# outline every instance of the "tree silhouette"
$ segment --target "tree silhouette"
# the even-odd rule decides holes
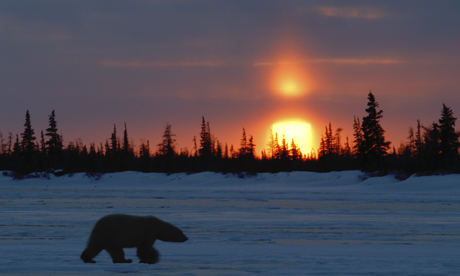
[[[439,126],[440,130],[439,137],[440,141],[439,145],[441,157],[448,160],[445,161],[449,161],[454,157],[458,156],[459,140],[459,134],[455,132],[455,122],[457,118],[453,117],[453,111],[443,103],[442,115],[439,121]]]
[[[118,149],[117,135],[116,132],[116,126],[114,123],[114,128],[111,136],[110,143],[109,152],[108,150],[109,155],[113,155],[112,156],[116,154]]]
[[[58,164],[58,156],[62,151],[63,146],[62,143],[62,139],[60,135],[58,134],[57,123],[55,117],[55,112],[54,109],[49,117],[49,126],[46,130],[46,134],[44,135],[48,137],[48,139],[45,143],[46,152],[50,161],[50,165],[54,167],[55,168],[57,168]]]
[[[362,124],[363,140],[359,149],[359,151],[363,156],[363,164],[365,168],[373,170],[382,167],[383,163],[383,157],[387,155],[387,152],[390,147],[390,142],[385,141],[384,132],[383,128],[380,125],[380,119],[384,116],[382,115],[383,111],[381,110],[376,110],[379,106],[378,102],[375,101],[374,95],[370,92],[368,95],[368,102],[366,112],[369,114],[363,118]]]
[[[422,150],[424,144],[422,138],[422,134],[421,129],[424,127],[420,124],[420,120],[417,120],[417,128],[415,136],[415,151],[416,155],[420,155],[419,154]]]
[[[208,162],[210,159],[212,155],[212,142],[209,124],[209,121],[207,124],[203,115],[202,118],[201,128],[200,137],[200,142],[199,155],[202,159],[203,161]]]
[[[255,146],[256,146],[253,141],[253,137],[252,134],[247,145],[247,154],[251,157],[249,158],[254,159],[255,157]]]
[[[364,139],[360,121],[359,118],[354,117],[354,121],[353,128],[354,132],[353,137],[354,135],[353,148],[353,154],[356,156],[360,157],[362,156],[362,152],[359,150],[362,150],[362,143]]]
[[[34,141],[36,140],[35,133],[31,126],[31,122],[29,110],[27,110],[26,115],[25,128],[23,133],[21,133],[22,140],[21,143],[21,161],[17,171],[22,174],[26,174],[34,171],[34,161],[33,159],[38,147],[37,146]]]
[[[34,141],[36,140],[35,133],[33,129],[32,129],[29,111],[27,110],[26,114],[26,118],[25,125],[24,123],[25,128],[24,132],[21,134],[22,138],[22,152],[26,155],[30,156],[34,154],[36,150],[36,146]]]
[[[239,157],[242,157],[246,155],[248,151],[247,140],[245,129],[243,127],[243,132],[242,137],[240,143],[239,153]]]
[[[162,143],[158,144],[159,150],[158,149],[158,154],[162,156],[174,157],[176,153],[175,150],[175,145],[176,139],[172,138],[176,136],[176,135],[171,132],[171,125],[167,122],[163,135],[163,139]]]
[[[131,149],[129,143],[127,128],[126,123],[124,123],[124,132],[123,139],[122,150],[124,155],[127,156],[131,151]]]
[[[297,160],[301,159],[302,155],[301,151],[300,150],[294,140],[294,138],[292,138],[290,150],[290,155],[292,160]]]

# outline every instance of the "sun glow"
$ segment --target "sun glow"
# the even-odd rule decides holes
[[[281,143],[284,135],[287,144],[291,147],[291,143],[293,138],[295,143],[302,152],[304,154],[309,154],[312,149],[312,133],[310,124],[302,121],[294,120],[285,121],[277,122],[272,125],[272,132],[275,137],[276,133],[278,137],[278,142]]]
[[[312,85],[308,68],[308,59],[305,52],[305,48],[299,49],[299,44],[295,38],[288,35],[280,40],[275,54],[270,62],[265,62],[257,63],[257,66],[270,66],[272,69],[270,79],[270,90],[279,96],[290,98],[300,97],[305,95],[312,90]]]
[[[305,95],[308,91],[308,87],[306,79],[306,75],[304,71],[300,65],[296,63],[292,62],[287,62],[278,65],[275,71],[273,82],[273,90],[279,95],[286,97],[297,97]]]

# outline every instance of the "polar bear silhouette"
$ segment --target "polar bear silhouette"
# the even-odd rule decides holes
[[[87,247],[82,253],[80,257],[85,263],[94,263],[96,262],[92,259],[105,249],[110,255],[114,263],[131,263],[132,259],[125,259],[123,248],[137,248],[137,255],[141,263],[153,264],[157,262],[159,253],[152,247],[156,239],[167,242],[186,242],[188,239],[179,228],[169,223],[152,216],[138,216],[122,214],[113,214],[102,217],[95,225],[88,240]]]

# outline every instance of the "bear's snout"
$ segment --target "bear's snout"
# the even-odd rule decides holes
[[[182,238],[180,241],[180,242],[184,242],[188,240],[188,236],[187,238],[184,234]]]

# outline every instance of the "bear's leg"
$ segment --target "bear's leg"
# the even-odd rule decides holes
[[[155,264],[158,260],[159,253],[154,249],[155,248],[143,246],[137,248],[137,255],[139,258],[141,263]]]
[[[92,259],[100,253],[103,249],[103,248],[88,246],[82,253],[80,257],[86,263],[97,263],[93,260]]]
[[[155,250],[152,246],[149,250],[148,256],[147,256],[149,264],[154,264],[158,262],[159,258],[159,254],[157,250]]]
[[[133,261],[130,259],[125,259],[123,248],[106,248],[106,249],[111,256],[113,261],[113,263],[130,263]]]

